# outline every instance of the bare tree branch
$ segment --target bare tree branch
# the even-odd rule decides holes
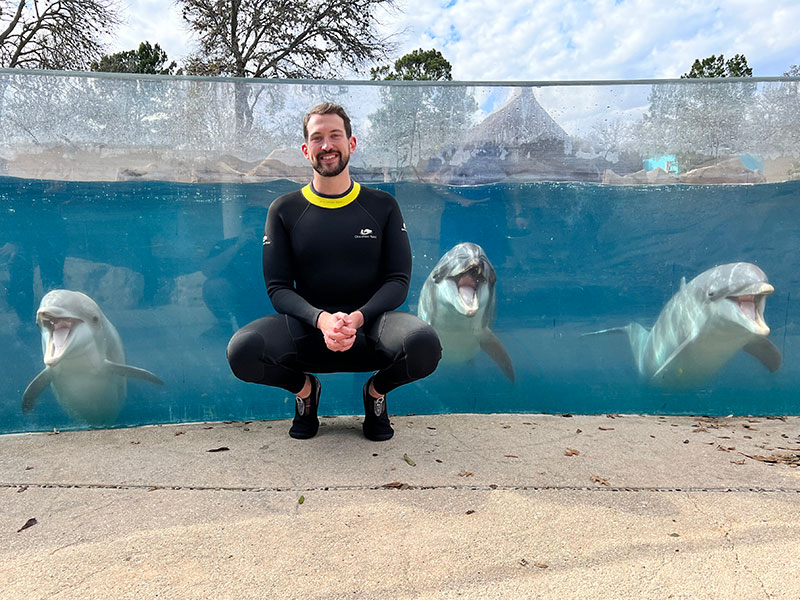
[[[16,67],[50,69],[85,69],[94,60],[99,59],[103,49],[102,38],[111,33],[120,22],[115,0],[20,0],[16,2],[8,0],[0,0],[0,66],[8,68]]]

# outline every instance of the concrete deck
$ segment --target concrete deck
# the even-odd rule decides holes
[[[502,415],[393,416],[396,437],[381,444],[363,439],[358,417],[324,418],[318,437],[302,442],[287,437],[289,421],[214,423],[73,432],[0,436],[0,498],[3,516],[0,534],[0,598],[235,599],[587,598],[800,599],[800,417],[703,419],[690,417]]]

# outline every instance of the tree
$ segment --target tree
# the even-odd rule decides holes
[[[464,131],[470,126],[478,106],[473,96],[463,86],[431,85],[388,85],[381,89],[382,106],[369,116],[370,124],[370,137],[376,149],[386,155],[386,165],[393,162],[398,171],[409,167],[415,169],[422,158],[432,158],[443,149],[454,146],[463,136]],[[388,66],[372,69],[372,80],[403,81],[419,80],[426,81],[451,80],[451,64],[436,50],[424,51],[420,49],[405,55],[395,62],[393,72]]]
[[[390,42],[377,33],[374,10],[383,5],[389,6],[393,0],[348,0],[344,2],[321,2],[317,0],[179,0],[183,18],[199,36],[200,53],[188,58],[185,68],[188,74],[212,76],[298,78],[323,79],[342,74],[349,69],[356,70],[386,55],[391,47]],[[253,112],[259,93],[251,86],[239,82],[235,86],[235,124],[238,135],[246,135],[253,125]]]
[[[800,77],[800,65],[796,64],[791,66],[789,70],[783,73],[783,76],[790,77]]]
[[[111,55],[104,55],[100,60],[91,63],[91,71],[151,74],[175,74],[176,66],[174,61],[168,64],[168,54],[156,43],[154,47],[146,40],[140,44],[137,50],[122,51]]]
[[[702,60],[696,58],[689,72],[681,76],[681,78],[704,78],[727,77],[752,77],[753,73],[752,69],[748,66],[746,56],[737,54],[732,58],[726,61],[721,53],[718,57],[714,55]]]
[[[0,0],[0,66],[7,68],[30,68],[66,70],[73,69],[84,69],[91,61],[100,57],[103,46],[100,40],[111,34],[119,22],[119,17],[114,7],[113,0],[20,0],[16,2]]]
[[[452,80],[451,65],[437,49],[425,50],[417,49],[394,62],[394,72],[390,66],[386,65],[371,69],[371,80]]]
[[[378,6],[391,4],[391,0],[349,0],[345,2],[321,2],[314,0],[180,0],[183,18],[200,37],[201,55],[188,63],[202,73],[203,65],[212,65],[214,72],[235,77],[330,78],[349,69],[358,70],[364,65],[385,56],[391,44],[377,33],[374,12]]]

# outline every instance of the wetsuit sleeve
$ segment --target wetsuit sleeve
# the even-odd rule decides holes
[[[412,261],[410,244],[401,211],[393,197],[393,207],[388,218],[383,234],[382,263],[383,283],[366,303],[359,309],[364,316],[365,322],[369,322],[380,314],[397,308],[404,302],[408,294]]]
[[[280,212],[280,203],[276,201],[270,207],[267,218],[263,243],[262,260],[264,278],[268,294],[275,310],[279,313],[293,316],[315,327],[319,316],[324,311],[313,306],[296,292],[294,285],[295,278],[293,272],[295,266],[292,257],[291,245],[286,223]]]

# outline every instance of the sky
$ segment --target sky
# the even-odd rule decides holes
[[[724,1],[664,0],[396,0],[394,9],[377,14],[385,35],[391,35],[397,47],[393,60],[417,48],[439,50],[452,65],[454,81],[543,81],[616,80],[675,78],[689,71],[695,59],[722,54],[727,58],[744,53],[755,76],[779,76],[800,61],[800,2],[796,0],[728,0]],[[193,50],[192,37],[181,20],[179,8],[171,0],[119,0],[125,22],[109,47],[109,52],[134,49],[144,40],[159,44],[173,60],[180,61]]]

